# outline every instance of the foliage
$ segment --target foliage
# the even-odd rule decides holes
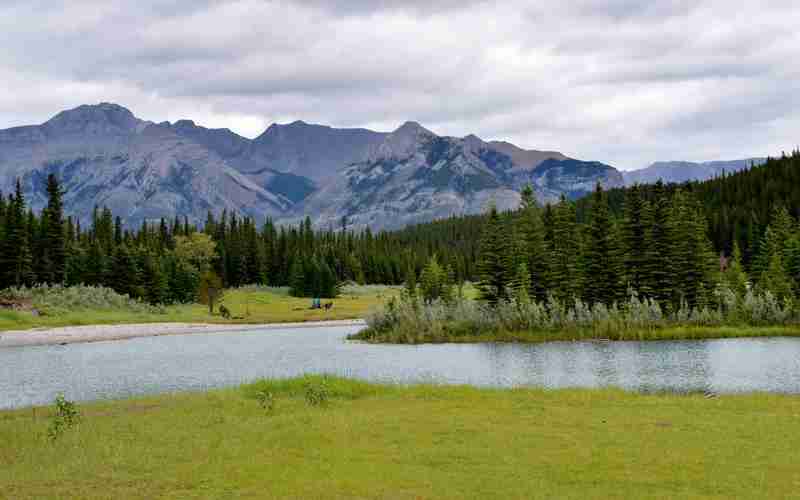
[[[326,380],[324,378],[317,381],[309,381],[305,390],[305,398],[307,403],[311,406],[324,406],[328,404],[330,397],[330,392],[328,388]]]
[[[276,398],[272,392],[264,388],[256,391],[255,393],[255,397],[260,407],[267,413],[271,413],[275,410],[276,402]]]
[[[126,295],[122,295],[109,288],[81,285],[70,286],[56,285],[37,285],[32,287],[8,288],[0,292],[0,298],[11,301],[30,301],[35,308],[45,315],[58,315],[67,312],[99,310],[114,311],[126,311],[135,313],[154,314],[164,313],[163,307],[153,306],[132,298]]]
[[[536,334],[536,340],[559,339],[582,339],[643,340],[660,337],[659,331],[677,328],[786,325],[800,329],[800,309],[790,300],[782,300],[770,292],[758,293],[748,290],[745,295],[738,295],[726,285],[721,285],[714,293],[713,304],[701,307],[691,307],[684,301],[681,307],[671,312],[665,311],[655,299],[639,296],[635,290],[630,289],[627,301],[608,306],[602,303],[590,304],[579,299],[563,302],[551,295],[547,301],[519,302],[515,300],[502,300],[495,305],[460,299],[449,304],[439,301],[429,304],[406,301],[391,301],[383,310],[375,312],[367,318],[367,328],[352,337],[356,339],[380,342],[413,343],[495,338],[516,332]]]
[[[222,280],[212,271],[205,271],[200,278],[200,284],[198,293],[198,297],[201,304],[205,304],[209,306],[209,314],[213,314],[215,304],[221,301],[224,296],[224,290]]]
[[[56,397],[55,406],[55,412],[51,419],[48,431],[48,436],[51,441],[57,440],[63,433],[79,424],[81,420],[81,416],[76,404],[74,402],[66,400],[62,394]]]

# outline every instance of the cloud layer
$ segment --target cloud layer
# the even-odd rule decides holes
[[[189,118],[210,127],[227,127],[252,138],[270,123],[296,120],[389,130],[409,119],[417,120],[438,133],[507,139],[527,148],[556,149],[575,157],[604,161],[624,169],[639,168],[654,160],[708,160],[777,154],[797,146],[800,123],[800,66],[792,61],[800,54],[800,32],[796,28],[800,8],[796,1],[702,1],[642,2],[630,0],[556,2],[419,0],[243,0],[232,2],[205,0],[87,0],[79,2],[48,0],[6,0],[0,8],[0,30],[4,35],[4,49],[0,53],[0,77],[7,91],[0,95],[0,127],[42,122],[58,111],[85,103],[113,101],[130,107],[139,117],[158,121]]]

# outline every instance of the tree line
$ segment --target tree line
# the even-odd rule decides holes
[[[308,217],[299,225],[279,226],[269,219],[260,224],[252,218],[233,213],[209,214],[201,227],[185,219],[146,221],[138,228],[129,228],[107,208],[96,208],[88,224],[64,214],[63,195],[57,178],[51,174],[47,180],[48,205],[38,214],[28,207],[18,181],[14,192],[7,196],[0,195],[0,288],[51,283],[101,285],[152,303],[189,302],[195,300],[203,283],[219,281],[225,288],[250,284],[290,287],[292,294],[299,296],[330,297],[337,295],[341,283],[350,281],[361,284],[401,284],[410,270],[419,274],[431,255],[439,255],[463,282],[472,276],[480,224],[469,224],[470,219],[481,220],[478,216],[464,218],[456,217],[392,232],[373,233],[370,229],[356,231],[346,228],[314,230]]]
[[[710,305],[722,283],[742,297],[750,289],[770,293],[782,301],[794,301],[800,291],[800,227],[785,205],[773,204],[769,220],[747,273],[738,242],[733,240],[731,253],[717,252],[709,236],[709,225],[704,206],[697,196],[698,190],[677,188],[668,189],[660,182],[645,188],[635,186],[627,190],[618,215],[612,211],[607,194],[599,184],[592,196],[584,201],[584,221],[579,220],[575,204],[563,197],[556,205],[537,206],[529,187],[523,193],[521,210],[501,215],[494,207],[490,209],[481,240],[477,264],[478,285],[482,298],[492,304],[505,300],[544,302],[552,297],[564,304],[578,298],[589,305],[622,303],[633,293],[657,301],[664,311],[702,309]]]

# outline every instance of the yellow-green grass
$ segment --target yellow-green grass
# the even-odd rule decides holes
[[[631,394],[617,390],[499,390],[462,387],[386,387],[330,378],[331,401],[324,407],[311,407],[303,397],[304,386],[319,383],[318,377],[258,384],[276,395],[276,408],[269,415],[252,398],[254,387],[80,405],[84,421],[51,443],[46,436],[52,408],[0,412],[0,498],[16,499],[80,498],[84,499],[307,498],[453,498],[562,498],[593,499],[696,498],[713,499],[796,498],[800,487],[800,469],[797,464],[800,441],[800,397],[762,394],[718,397]]]
[[[399,294],[399,288],[382,286],[346,287],[341,296],[331,300],[334,304],[330,311],[310,309],[311,299],[290,297],[286,289],[255,287],[227,290],[222,301],[237,319],[226,320],[217,314],[211,316],[206,305],[194,304],[167,306],[163,314],[110,310],[86,310],[62,312],[56,315],[34,316],[28,312],[0,311],[0,331],[29,329],[33,328],[102,324],[165,322],[216,323],[233,323],[252,324],[351,319],[364,318],[371,309],[381,306],[389,297]]]
[[[405,344],[502,342],[513,343],[537,343],[555,341],[604,340],[617,341],[650,341],[774,337],[800,337],[800,324],[768,326],[687,326],[681,325],[642,329],[606,329],[600,330],[568,328],[558,330],[518,331],[490,331],[474,334],[459,330],[457,322],[436,331],[407,331],[403,330],[375,333],[367,329],[352,335],[351,338],[372,343],[396,343]]]

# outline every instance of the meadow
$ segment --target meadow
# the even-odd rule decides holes
[[[31,408],[0,413],[0,498],[19,499],[76,498],[395,498],[596,498],[600,499],[683,498],[791,498],[800,490],[800,470],[795,466],[800,435],[800,399],[792,396],[760,394],[707,397],[702,395],[636,394],[612,389],[600,390],[483,389],[467,387],[376,385],[344,379],[314,376],[288,380],[263,381],[233,389],[80,404],[81,422],[54,440],[47,437],[54,408]]]
[[[47,293],[34,294],[33,305],[42,313],[37,316],[28,311],[0,310],[0,331],[66,326],[104,324],[167,322],[246,324],[256,324],[348,319],[362,318],[383,305],[387,299],[400,293],[396,287],[372,285],[354,285],[344,287],[341,296],[324,302],[334,302],[330,310],[310,310],[311,299],[290,297],[287,288],[252,286],[226,290],[222,302],[231,312],[235,319],[226,320],[218,314],[210,315],[207,306],[200,304],[181,304],[165,306],[150,306],[114,293],[110,289],[90,287],[55,288]]]

